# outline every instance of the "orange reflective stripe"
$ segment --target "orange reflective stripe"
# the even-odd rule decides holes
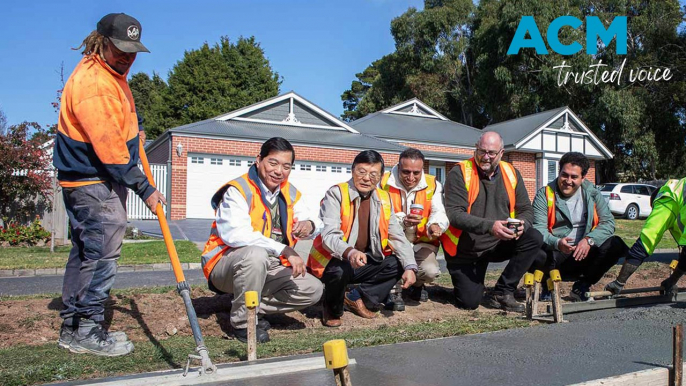
[[[499,164],[509,200],[510,218],[515,218],[516,215],[515,211],[516,201],[516,196],[515,192],[517,181],[516,172],[513,166],[507,162],[501,161]]]
[[[591,230],[594,230],[597,226],[599,222],[599,217],[597,211],[597,207],[595,203],[594,204],[594,211],[593,215],[592,228]]]
[[[548,186],[546,186],[546,195],[547,207],[548,229],[552,235],[552,230],[555,224],[556,219],[555,214],[555,195],[552,189]]]

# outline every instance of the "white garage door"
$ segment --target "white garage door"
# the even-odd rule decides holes
[[[187,158],[187,188],[186,217],[210,219],[215,218],[210,202],[211,198],[218,189],[227,182],[245,173],[255,158],[229,156],[191,154]],[[328,188],[335,184],[346,181],[351,178],[350,165],[346,164],[307,162],[308,161],[297,162],[288,179],[302,194],[302,198],[317,214],[320,202]]]

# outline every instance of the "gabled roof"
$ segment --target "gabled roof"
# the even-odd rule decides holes
[[[569,107],[565,106],[558,108],[510,120],[488,126],[483,130],[498,132],[503,139],[506,148],[519,149],[534,137],[544,131],[548,132],[569,133],[575,133],[578,135],[587,136],[590,140],[600,151],[605,158],[609,159],[613,158],[613,154],[587,126],[576,115]]]
[[[449,120],[414,97],[413,99],[409,100],[349,123],[353,128],[363,133],[386,139],[403,142],[419,142],[440,145],[473,147],[481,134],[481,130]]]
[[[268,123],[239,120],[225,120],[210,119],[174,128],[168,131],[174,135],[196,135],[221,138],[244,140],[263,141],[273,137],[281,137],[285,138],[294,144],[324,146],[342,148],[365,149],[375,149],[379,151],[386,151],[396,153],[401,152],[406,148],[391,142],[385,141],[363,134],[340,130],[335,130],[319,128],[303,127],[295,125],[276,125]]]
[[[267,123],[277,125],[325,129],[347,131],[351,133],[359,133],[347,124],[328,112],[294,92],[291,91],[286,93],[254,104],[214,118],[214,120],[221,121],[237,120],[258,123]]]
[[[518,142],[541,127],[553,117],[563,112],[568,107],[564,106],[559,108],[506,121],[490,125],[483,129],[485,130],[498,132],[502,137],[506,147],[515,145]]]

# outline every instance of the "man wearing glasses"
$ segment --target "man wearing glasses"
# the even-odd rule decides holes
[[[484,132],[476,145],[474,157],[461,163],[450,171],[445,184],[445,205],[450,224],[449,228],[441,237],[447,265],[454,287],[455,303],[458,308],[477,309],[483,297],[485,275],[489,262],[509,261],[484,305],[509,311],[523,312],[523,305],[515,301],[513,294],[520,279],[536,260],[544,258],[541,251],[542,235],[532,227],[533,210],[521,175],[512,165],[501,160],[503,152],[503,140],[497,132]]]
[[[331,187],[327,192],[321,204],[320,215],[324,228],[313,244],[308,261],[308,267],[311,273],[321,279],[325,286],[322,322],[326,327],[340,327],[344,306],[357,315],[364,318],[374,318],[378,315],[368,308],[378,309],[388,298],[391,289],[399,279],[403,278],[403,289],[412,286],[416,280],[417,265],[415,261],[412,246],[407,239],[396,217],[392,215],[393,211],[390,194],[376,186],[384,172],[384,160],[377,151],[367,150],[357,155],[352,164],[353,176],[351,180]],[[346,287],[350,284],[356,285],[346,294]]]

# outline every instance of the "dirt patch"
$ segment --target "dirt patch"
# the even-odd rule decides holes
[[[182,300],[174,290],[166,293],[133,294],[129,295],[116,294],[110,298],[106,305],[106,319],[110,322],[112,331],[125,331],[132,341],[161,341],[172,335],[193,336],[190,327]],[[51,299],[7,300],[0,303],[0,348],[21,344],[36,345],[57,341],[61,320],[58,314],[62,304],[60,298]],[[362,319],[346,311],[343,317],[343,326],[335,331],[347,331],[387,325],[412,324],[422,322],[435,322],[459,316],[471,316],[474,312],[457,309],[452,304],[452,288],[448,285],[427,285],[430,301],[421,304],[408,301],[405,312],[382,311],[383,316],[372,320]],[[200,326],[205,336],[230,336],[229,312],[231,299],[229,295],[216,296],[207,289],[194,288],[192,292],[193,303],[199,318]],[[320,324],[321,306],[316,305],[300,312],[267,316],[273,327],[269,334],[275,337],[297,330],[326,329]],[[669,269],[665,266],[639,270],[629,281],[627,288],[659,286],[660,282],[670,274]],[[605,284],[615,279],[617,273],[609,273],[591,290],[602,290]],[[562,283],[562,294],[565,298],[571,289],[572,283]],[[502,312],[480,307],[479,312],[496,313]],[[485,283],[491,287],[496,282],[492,278]],[[510,314],[514,318],[520,315]]]

